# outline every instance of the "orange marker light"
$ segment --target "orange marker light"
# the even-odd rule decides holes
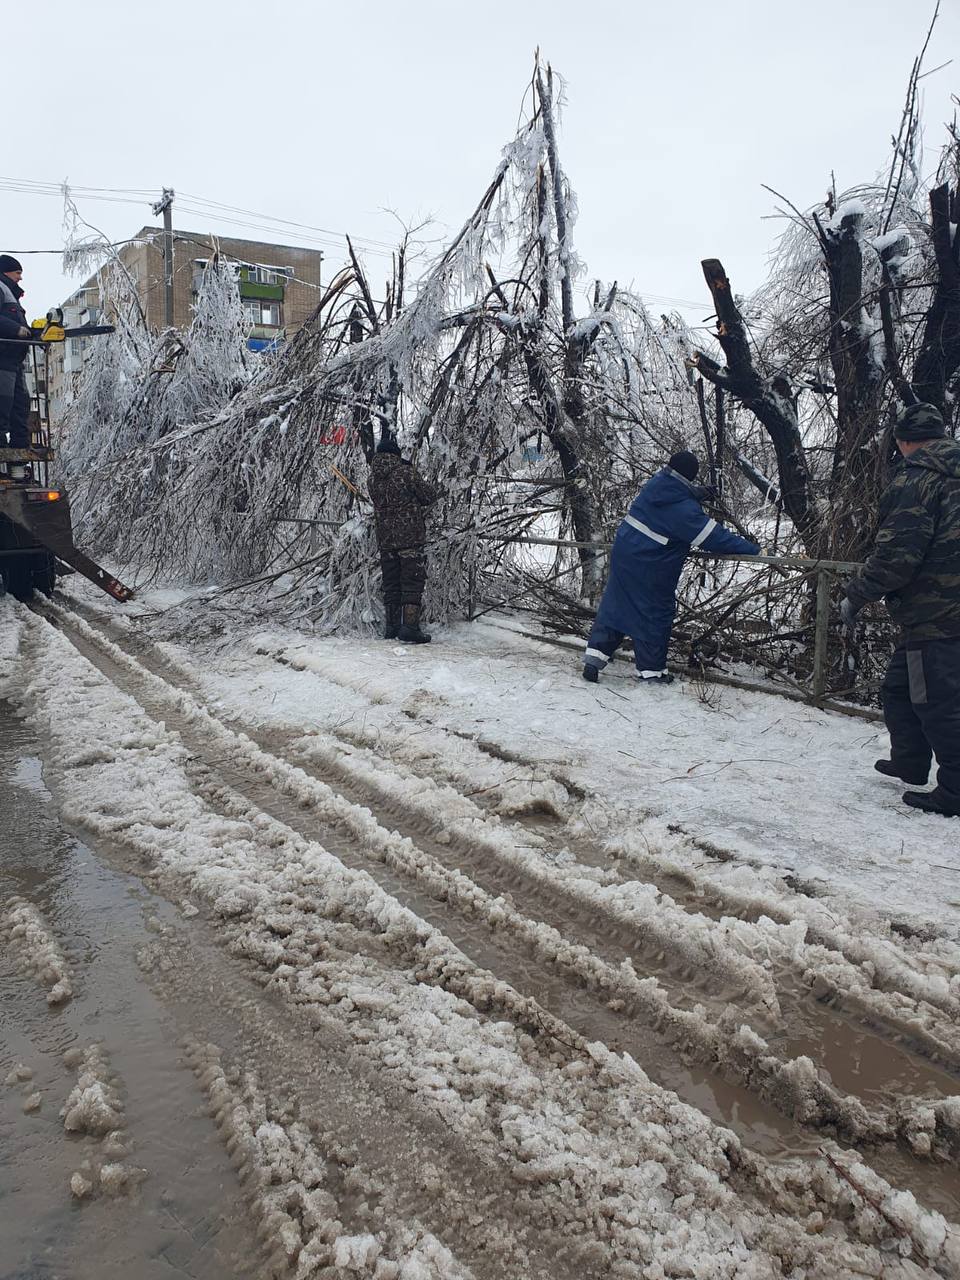
[[[59,500],[61,495],[58,491],[47,491],[45,495],[48,501],[55,501]]]

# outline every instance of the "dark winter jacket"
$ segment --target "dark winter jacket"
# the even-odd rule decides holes
[[[884,598],[891,617],[903,630],[906,642],[960,637],[960,443],[946,437],[932,442],[904,460],[882,498],[875,546],[862,571],[848,584],[847,595],[858,607]]]
[[[381,551],[392,551],[424,545],[426,538],[425,509],[436,500],[437,490],[410,465],[394,453],[377,453],[371,463],[368,485],[374,508],[378,543]]]
[[[758,555],[759,546],[733,533],[706,516],[699,499],[703,491],[670,468],[663,469],[644,485],[617,531],[611,555],[610,575],[596,616],[604,625],[636,638],[651,627],[671,626],[675,607],[675,591],[685,559],[691,550],[700,549],[708,553]]]
[[[26,314],[20,302],[24,291],[6,275],[0,274],[0,339],[16,339],[22,327],[29,328]],[[16,369],[21,363],[28,349],[27,342],[4,341],[0,343],[0,369]]]

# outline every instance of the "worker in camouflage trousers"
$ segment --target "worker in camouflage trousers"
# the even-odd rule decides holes
[[[671,683],[674,677],[667,672],[667,655],[676,606],[676,589],[685,560],[692,549],[717,554],[757,555],[758,545],[731,532],[704,513],[701,503],[711,492],[695,483],[700,468],[696,456],[686,450],[672,455],[668,464],[644,485],[618,529],[611,552],[610,573],[586,647],[582,675],[585,680],[595,682],[626,636],[632,637],[636,674],[644,685]]]
[[[383,594],[386,617],[384,635],[387,639],[397,638],[408,643],[428,643],[431,638],[420,626],[422,596],[426,580],[426,528],[425,511],[437,498],[436,488],[422,477],[411,464],[403,459],[395,439],[384,431],[370,466],[368,488],[373,502],[378,543],[381,560]]]
[[[845,624],[852,629],[863,605],[884,599],[890,616],[901,626],[901,639],[888,668],[881,691],[884,716],[891,742],[890,758],[876,761],[877,771],[916,786],[927,783],[933,755],[939,763],[936,787],[930,792],[906,791],[903,802],[918,809],[947,816],[960,816],[960,443],[948,437],[941,412],[931,404],[917,404],[902,410],[893,431],[903,461],[882,499],[875,546],[862,571],[849,582],[840,610]]]

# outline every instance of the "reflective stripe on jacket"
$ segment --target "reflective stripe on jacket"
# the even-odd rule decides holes
[[[692,548],[719,554],[758,555],[760,547],[723,527],[705,514],[697,496],[697,488],[676,472],[667,467],[644,484],[617,531],[611,555],[610,573],[597,616],[603,624],[632,637],[644,634],[645,628],[671,626],[675,608],[675,591],[684,562]]]

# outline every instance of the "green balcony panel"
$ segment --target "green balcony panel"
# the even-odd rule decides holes
[[[268,299],[282,301],[284,297],[284,285],[267,285],[241,280],[239,286],[241,298],[247,298]]]

